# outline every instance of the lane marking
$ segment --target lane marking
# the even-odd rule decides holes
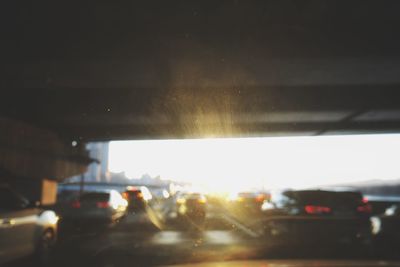
[[[229,223],[236,226],[239,229],[248,235],[254,238],[260,237],[260,235],[255,232],[242,224],[236,220],[230,217],[223,213],[219,215]]]

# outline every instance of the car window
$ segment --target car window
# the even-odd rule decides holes
[[[316,191],[289,191],[284,194],[297,203],[301,205],[313,204],[333,206],[349,206],[353,207],[358,205],[362,202],[362,197],[360,193],[354,192],[338,192]]]
[[[102,201],[108,201],[110,196],[109,193],[88,193],[81,196],[80,200],[83,202]]]

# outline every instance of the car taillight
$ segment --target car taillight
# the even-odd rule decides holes
[[[368,204],[360,206],[357,207],[357,211],[361,213],[366,213],[368,214],[372,212],[372,209],[370,205]]]
[[[261,194],[259,195],[255,198],[256,203],[257,202],[263,202],[265,200],[265,196]]]
[[[326,214],[331,213],[332,209],[330,207],[314,205],[306,205],[304,208],[306,213],[309,214]]]
[[[106,208],[110,207],[110,206],[109,202],[98,202],[96,203],[98,208]]]
[[[367,198],[363,198],[362,203],[362,204],[357,207],[357,211],[360,213],[369,214],[372,212],[372,208],[370,204],[369,203]]]
[[[71,203],[71,207],[74,208],[80,208],[81,207],[81,203],[78,201],[74,201]]]

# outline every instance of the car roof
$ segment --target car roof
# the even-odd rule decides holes
[[[347,193],[362,194],[358,191],[354,190],[331,190],[313,189],[309,189],[305,190],[288,190],[281,192],[284,193],[288,192],[299,193]]]

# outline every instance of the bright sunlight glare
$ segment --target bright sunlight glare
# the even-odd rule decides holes
[[[145,174],[178,181],[189,182],[195,185],[203,186],[212,191],[226,192],[256,188],[274,189],[279,188],[302,188],[315,186],[341,184],[362,181],[395,179],[400,178],[400,171],[398,160],[400,153],[400,134],[323,136],[315,137],[273,137],[251,138],[202,139],[168,140],[125,141],[113,141],[110,145],[109,171],[116,172],[124,171],[129,178],[137,178]]]

